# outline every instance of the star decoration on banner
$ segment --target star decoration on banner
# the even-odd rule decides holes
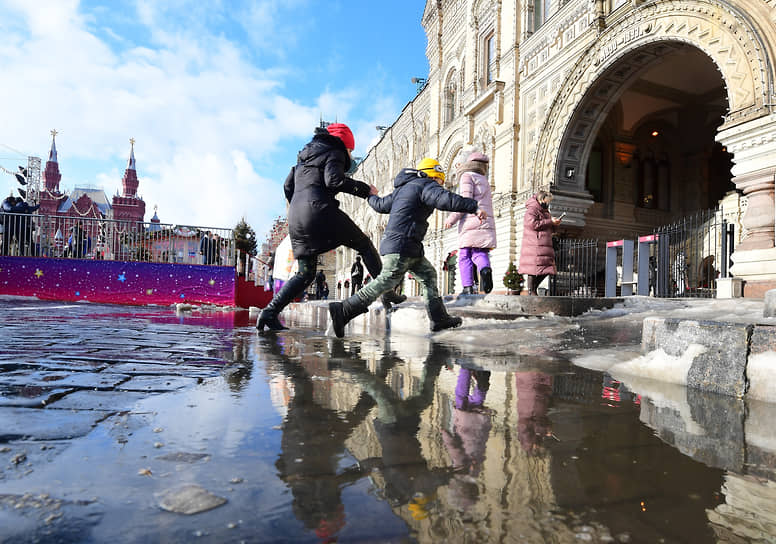
[[[212,285],[211,286],[215,284],[215,280],[214,279],[210,279],[208,283],[210,284],[208,285]]]
[[[146,292],[147,295],[152,295],[153,293],[153,289],[147,289]]]
[[[36,272],[33,274],[39,278],[43,276],[44,274],[40,269],[36,269]]]
[[[126,277],[123,273],[118,276],[118,281],[123,282],[127,281],[126,280]]]

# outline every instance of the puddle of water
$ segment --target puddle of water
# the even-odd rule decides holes
[[[776,540],[775,487],[776,445],[772,437],[773,405],[744,406],[741,402],[644,381],[622,382],[604,373],[572,366],[564,355],[548,350],[518,355],[474,356],[464,347],[413,337],[332,339],[310,330],[259,336],[249,327],[204,332],[195,325],[157,322],[153,326],[165,338],[164,353],[178,354],[184,344],[225,360],[220,373],[184,390],[138,397],[100,421],[89,434],[73,440],[8,442],[0,470],[0,495],[47,494],[71,505],[61,518],[48,519],[35,511],[19,516],[0,506],[0,518],[11,520],[11,527],[0,527],[0,540],[19,536],[19,528],[34,523],[38,534],[61,535],[78,525],[82,542],[210,541],[319,542],[334,539],[343,542],[504,542],[763,542]],[[222,506],[189,517],[160,509],[160,496],[183,485],[196,485],[228,501]],[[149,339],[132,353],[138,366],[161,348]],[[123,315],[124,327],[136,326],[138,318]],[[14,465],[7,460],[25,451],[26,458]],[[56,414],[56,400],[45,412]],[[68,413],[80,406],[70,401]]]

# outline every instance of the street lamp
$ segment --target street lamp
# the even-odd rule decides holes
[[[427,80],[426,78],[422,78],[414,77],[410,79],[412,83],[416,84],[417,88],[417,93],[418,93],[425,87]]]

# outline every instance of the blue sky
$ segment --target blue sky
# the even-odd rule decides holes
[[[0,0],[0,64],[6,79],[0,89],[0,165],[12,171],[31,154],[46,159],[51,139],[50,130],[56,128],[62,190],[85,186],[102,187],[109,197],[119,191],[129,151],[129,138],[134,137],[140,195],[146,200],[148,221],[156,204],[161,222],[232,227],[243,215],[262,239],[273,218],[286,213],[281,186],[298,150],[308,141],[319,118],[349,123],[356,136],[356,155],[364,155],[377,138],[376,125],[390,125],[417,90],[410,78],[427,76],[426,39],[421,23],[424,0],[364,1],[267,0],[249,1],[190,0],[108,2],[63,0]],[[0,193],[4,197],[18,186],[10,176],[0,172]]]

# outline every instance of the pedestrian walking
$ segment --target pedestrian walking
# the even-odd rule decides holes
[[[85,233],[80,223],[76,223],[71,229],[71,234],[68,239],[69,257],[79,259],[84,258],[91,248],[91,238],[87,235]]]
[[[554,275],[556,271],[552,234],[561,221],[560,218],[552,217],[548,209],[553,196],[547,191],[540,190],[527,201],[519,263],[519,272],[528,276],[527,286],[529,295],[538,295],[537,289],[540,283],[549,275]]]
[[[326,277],[323,271],[319,270],[316,275],[315,279],[316,289],[316,298],[320,300],[324,298],[323,293],[324,287],[326,283]]]
[[[213,240],[211,231],[206,231],[200,241],[199,253],[202,255],[202,264],[207,265],[211,264]]]
[[[278,319],[278,315],[291,301],[300,296],[315,278],[318,255],[343,245],[358,251],[371,275],[380,274],[382,267],[379,255],[370,240],[352,220],[340,208],[335,196],[339,192],[349,193],[363,199],[378,193],[375,187],[345,175],[352,165],[351,154],[355,146],[353,134],[346,124],[336,123],[323,128],[316,128],[313,138],[298,154],[297,163],[291,170],[284,183],[285,198],[289,202],[288,222],[293,254],[298,264],[298,272],[287,281],[260,315],[257,324],[257,330],[282,330],[286,328]],[[407,298],[388,294],[382,300],[387,307],[401,302]]]
[[[329,310],[335,334],[340,337],[344,336],[344,327],[353,317],[366,312],[371,303],[384,293],[394,293],[393,288],[399,284],[408,270],[425,287],[425,299],[432,332],[459,326],[462,319],[448,315],[437,289],[436,272],[431,263],[424,257],[423,240],[428,228],[427,219],[435,209],[476,214],[480,220],[486,220],[486,212],[478,208],[476,200],[460,196],[443,188],[445,173],[436,159],[424,158],[415,169],[409,168],[401,170],[394,180],[394,192],[382,198],[373,193],[368,199],[369,205],[378,212],[390,215],[381,243],[381,253],[383,257],[383,270],[366,286],[342,302],[329,303]]]
[[[213,237],[210,248],[210,258],[211,264],[219,265],[219,267],[222,263],[221,251],[222,247],[222,240],[219,234],[215,234]]]
[[[353,294],[357,291],[361,289],[363,285],[364,269],[363,265],[362,265],[360,256],[356,256],[356,259],[354,263],[351,268],[351,294]]]
[[[493,280],[489,252],[496,247],[496,234],[491,188],[487,178],[489,159],[484,153],[474,152],[469,155],[463,165],[459,168],[460,178],[460,196],[476,199],[479,207],[487,213],[487,218],[482,222],[474,215],[455,212],[448,217],[444,225],[446,229],[458,224],[458,264],[463,289],[461,294],[465,295],[474,294],[475,274],[479,271],[481,290],[489,294],[493,288]]]

